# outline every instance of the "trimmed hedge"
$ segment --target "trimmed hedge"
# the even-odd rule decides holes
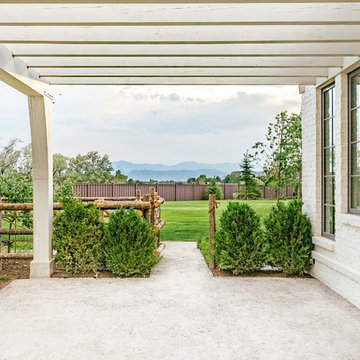
[[[139,217],[134,209],[127,210],[122,207],[111,214],[108,226],[106,227],[104,239],[102,245],[105,263],[106,267],[111,271],[121,277],[131,276],[148,275],[152,267],[160,260],[154,254],[157,238],[151,224],[141,217]]]
[[[71,273],[79,273],[91,271],[96,271],[102,267],[102,262],[101,241],[103,237],[104,229],[104,224],[100,219],[98,209],[93,205],[83,205],[82,200],[69,197],[62,200],[63,210],[54,218],[53,248],[57,251],[55,258],[56,262],[67,271]]]
[[[265,220],[265,235],[270,247],[270,264],[281,268],[284,273],[290,275],[302,276],[311,268],[310,260],[313,247],[311,232],[311,224],[308,216],[302,213],[302,202],[297,200],[292,200],[286,205],[280,201],[272,209],[269,215]]]
[[[230,271],[235,275],[260,270],[266,262],[268,251],[268,247],[263,238],[261,228],[259,216],[255,212],[248,204],[237,202],[230,202],[225,210],[222,214],[220,220],[220,230],[216,232],[214,239],[215,245],[215,262],[221,269]]]

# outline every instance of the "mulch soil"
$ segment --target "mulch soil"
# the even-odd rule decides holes
[[[1,264],[2,262],[2,268],[0,265],[0,290],[2,289],[14,280],[19,279],[29,279],[30,273],[30,266],[31,258],[12,258],[4,257],[0,259]],[[118,276],[109,271],[105,270],[101,270],[96,273],[92,272],[71,274],[62,269],[56,268],[56,266],[54,272],[52,275],[53,278],[117,278]],[[138,278],[146,278],[150,275],[139,276],[132,276]]]
[[[23,259],[15,259],[0,259],[2,263],[2,269],[0,271],[0,290],[6,286],[12,281],[18,279],[29,279],[30,271],[30,263],[31,259],[27,258]],[[8,278],[9,276],[9,280],[2,280]]]

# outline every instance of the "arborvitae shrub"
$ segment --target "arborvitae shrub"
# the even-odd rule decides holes
[[[216,200],[220,200],[223,198],[223,194],[221,188],[218,184],[216,180],[217,179],[212,179],[209,184],[207,188],[206,189],[206,194],[208,199],[210,193],[211,194],[215,194],[215,196]]]
[[[128,276],[145,275],[149,274],[153,266],[158,262],[159,258],[155,257],[154,253],[157,238],[151,224],[142,217],[139,217],[133,209],[128,210],[121,208],[111,214],[108,226],[107,226],[103,243],[103,250],[106,267],[115,274],[122,277]]]
[[[215,235],[215,262],[221,269],[229,271],[236,275],[247,272],[260,270],[265,263],[268,250],[268,246],[263,239],[259,217],[251,207],[247,203],[234,202],[230,202],[227,208],[222,214],[220,220],[220,228]]]
[[[80,199],[70,198],[62,199],[63,210],[54,218],[54,225],[53,244],[54,248],[57,252],[55,258],[57,263],[67,271],[71,273],[75,273],[91,271],[95,271],[102,267],[102,260],[101,243],[104,231],[104,224],[100,219],[98,209],[93,205],[84,205]]]
[[[283,202],[279,202],[272,209],[269,215],[265,220],[265,233],[268,243],[269,241],[271,258],[270,263],[274,266],[282,268],[283,272],[289,275],[303,276],[310,268],[310,264],[311,254],[313,247],[311,232],[311,224],[308,216],[302,213],[302,202],[297,200],[292,200],[286,206]]]

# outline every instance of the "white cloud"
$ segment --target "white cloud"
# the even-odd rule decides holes
[[[90,87],[79,86],[60,87],[62,94],[54,107],[54,151],[63,153],[69,156],[95,149],[102,153],[108,153],[112,160],[126,160],[136,162],[154,162],[172,163],[188,160],[216,162],[231,161],[239,161],[243,152],[257,141],[263,139],[267,124],[272,121],[277,113],[286,109],[292,112],[298,112],[300,108],[300,98],[296,87],[272,86],[99,86]],[[1,84],[0,89],[0,103],[1,107],[0,120],[0,144],[16,136],[27,142],[30,138],[26,97]]]

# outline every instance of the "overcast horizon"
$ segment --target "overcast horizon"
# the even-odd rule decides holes
[[[62,94],[58,98],[54,107],[54,152],[58,152],[70,157],[93,150],[109,155],[112,162],[122,160],[137,163],[160,163],[170,165],[186,161],[206,162],[208,163],[239,162],[244,152],[256,142],[264,139],[267,125],[280,111],[300,112],[300,97],[297,86],[86,86],[64,86],[58,88]],[[0,84],[1,111],[0,116],[0,146],[4,145],[13,137],[21,138],[25,144],[30,142],[30,131],[26,97],[4,84]]]

